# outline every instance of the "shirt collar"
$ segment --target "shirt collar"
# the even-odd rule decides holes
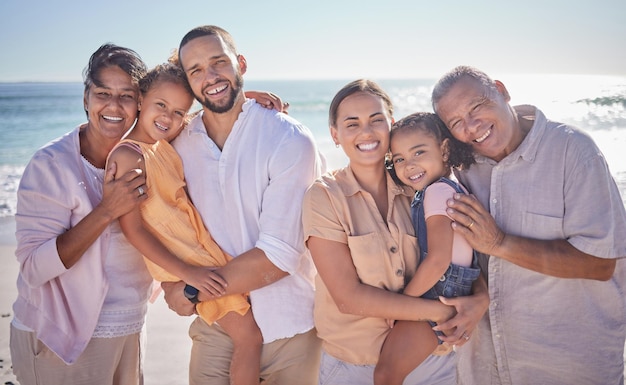
[[[206,129],[203,122],[202,118],[205,110],[200,110],[193,118],[181,134],[182,135],[184,133],[189,136],[193,134],[202,133],[206,133]],[[256,101],[253,99],[246,99],[242,107],[242,112],[240,113],[236,123],[243,120],[250,112],[253,106],[256,105]]]

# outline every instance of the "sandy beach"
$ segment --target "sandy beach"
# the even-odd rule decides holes
[[[186,384],[188,376],[188,366],[191,342],[187,334],[187,330],[192,317],[180,317],[170,310],[167,306],[161,295],[155,302],[149,305],[146,327],[147,343],[144,370],[146,385],[173,385]],[[16,243],[14,236],[15,224],[13,217],[2,217],[0,221],[0,262],[3,266],[0,274],[0,384],[11,385],[19,385],[12,372],[9,345],[10,324],[12,317],[12,305],[16,295],[15,281],[18,273],[18,264],[14,255]]]

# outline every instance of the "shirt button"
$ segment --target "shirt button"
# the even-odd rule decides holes
[[[394,246],[390,248],[390,250],[392,253],[396,253],[397,252],[397,248]]]
[[[495,197],[493,200],[492,198],[492,203],[495,203],[493,204],[497,203],[497,199]]]
[[[399,276],[403,276],[403,271],[402,269],[399,269],[396,271],[396,275]]]

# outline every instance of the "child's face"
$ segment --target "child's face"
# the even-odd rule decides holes
[[[442,155],[446,153],[446,140],[440,145],[434,136],[427,133],[419,129],[406,129],[394,134],[390,143],[393,165],[398,178],[405,184],[411,187],[417,191],[423,189],[440,178],[448,175],[448,168],[446,165],[447,156]]]
[[[336,143],[340,144],[348,157],[353,168],[356,164],[364,165],[382,165],[386,153],[388,149],[391,120],[381,97],[364,92],[358,92],[347,97],[338,105],[336,126],[331,128],[331,135]]]
[[[155,142],[162,139],[169,141],[173,140],[180,132],[184,126],[185,117],[193,102],[193,96],[181,85],[167,81],[160,81],[153,85],[147,93],[141,96],[140,101],[140,112],[137,125],[143,137],[151,142]]]

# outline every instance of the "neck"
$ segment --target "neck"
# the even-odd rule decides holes
[[[359,166],[351,164],[351,168],[355,176],[361,187],[375,197],[383,191],[386,195],[387,185],[387,173],[381,160],[381,163],[377,165]]]
[[[87,124],[81,128],[79,133],[80,153],[86,159],[94,166],[101,169],[105,168],[107,158],[109,153],[112,149],[119,141],[120,138],[115,139],[103,138],[96,138],[91,132]]]
[[[202,120],[206,131],[208,135],[219,148],[222,149],[234,125],[243,109],[243,104],[245,100],[242,93],[242,97],[238,98],[231,110],[223,113],[217,113],[210,111],[207,107],[203,107],[203,111]]]

